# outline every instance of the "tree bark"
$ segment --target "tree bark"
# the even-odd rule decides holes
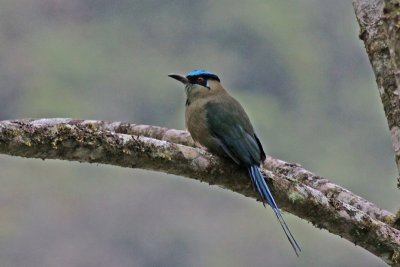
[[[400,2],[397,0],[353,0],[353,4],[355,12],[360,28],[359,38],[364,42],[366,51],[376,77],[376,80],[390,131],[395,154],[395,160],[400,174],[400,87],[400,37],[399,33],[400,21]],[[398,186],[400,189],[400,178],[398,178]]]
[[[32,158],[69,160],[83,162],[108,164],[117,166],[152,170],[184,176],[220,186],[252,198],[259,197],[253,190],[245,170],[229,161],[212,155],[199,148],[195,148],[188,132],[152,126],[127,124],[129,123],[57,119],[40,119],[37,120],[0,121],[0,153],[17,156]],[[263,170],[272,191],[281,208],[312,223],[319,228],[323,228],[356,244],[376,255],[391,266],[400,266],[400,231],[393,226],[395,216],[345,189],[330,182],[326,179],[315,175],[296,164],[292,164],[268,157],[264,164],[269,170]]]

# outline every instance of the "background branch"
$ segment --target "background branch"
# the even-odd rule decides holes
[[[393,0],[388,1],[380,0],[354,0],[353,4],[357,20],[360,26],[360,39],[364,41],[366,51],[376,77],[376,80],[390,131],[395,154],[396,164],[400,173],[400,102],[399,98],[400,92],[399,86],[400,86],[400,55],[399,14],[399,1]],[[400,181],[398,177],[398,187],[400,187]]]
[[[216,157],[198,148],[193,147],[193,142],[187,132],[146,125],[134,125],[116,122],[110,123],[99,121],[86,121],[66,119],[42,119],[38,120],[0,121],[0,153],[32,158],[70,160],[82,162],[100,163],[126,167],[147,169],[189,177],[226,188],[249,197],[256,198],[245,172],[230,162]],[[271,169],[264,172],[281,207],[285,210],[311,222],[319,228],[323,228],[348,240],[366,249],[391,265],[399,267],[400,231],[389,225],[394,219],[394,215],[379,208],[375,205],[343,188],[315,175],[296,164],[291,164],[269,157],[264,165]]]

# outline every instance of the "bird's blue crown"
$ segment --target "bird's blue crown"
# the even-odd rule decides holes
[[[216,74],[210,72],[205,70],[194,70],[190,72],[186,75],[189,76],[194,76],[207,75],[216,76]]]
[[[198,76],[203,76],[208,78],[206,79],[214,79],[220,81],[219,77],[215,74],[205,70],[192,70],[194,71],[189,72],[186,77],[190,79]]]

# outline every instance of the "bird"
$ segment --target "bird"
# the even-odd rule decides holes
[[[210,152],[218,156],[230,158],[233,162],[246,168],[254,189],[260,197],[264,205],[266,203],[271,207],[279,222],[297,257],[301,251],[300,246],[293,236],[283,217],[281,212],[260,170],[260,164],[267,158],[259,139],[256,134],[248,116],[241,104],[224,89],[218,76],[211,72],[204,70],[193,70],[185,76],[178,74],[170,74],[168,76],[180,82],[184,85],[186,96],[185,122],[187,128],[195,142],[205,147]]]

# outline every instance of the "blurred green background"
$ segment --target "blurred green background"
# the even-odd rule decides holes
[[[350,1],[306,0],[193,1],[79,0],[0,0],[0,119],[56,117],[125,121],[184,129],[184,91],[177,82],[167,77],[170,72],[185,73],[194,69],[205,69],[218,73],[223,83],[245,106],[268,153],[283,160],[296,162],[393,212],[399,207],[399,192],[395,188],[396,171],[389,133],[371,68],[362,44],[358,37],[358,27]],[[139,266],[385,266],[379,259],[345,240],[313,227],[310,223],[288,214],[286,219],[303,249],[302,257],[296,258],[271,211],[255,201],[232,192],[180,177],[145,171],[48,160],[43,161],[0,156],[0,266],[82,267]]]

